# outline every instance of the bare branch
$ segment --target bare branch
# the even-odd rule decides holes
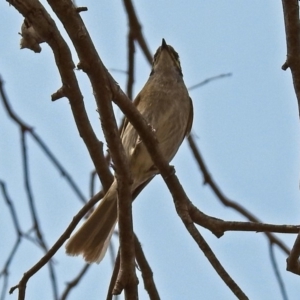
[[[287,260],[287,270],[298,275],[300,275],[300,263],[299,259],[300,253],[300,232],[297,237]]]
[[[67,170],[63,166],[42,139],[34,130],[33,127],[25,123],[13,110],[10,104],[7,96],[4,89],[3,85],[3,81],[0,76],[0,95],[6,111],[10,117],[20,128],[20,130],[24,131],[32,137],[36,141],[38,146],[43,150],[46,156],[53,164],[57,168],[60,173],[66,180],[80,200],[84,203],[86,203],[86,198],[80,190],[78,186],[73,179]]]
[[[281,276],[279,270],[276,260],[274,250],[274,245],[273,243],[269,243],[269,250],[271,261],[276,278],[281,292],[282,297],[284,300],[288,300],[288,298],[285,286]]]
[[[232,208],[244,216],[252,222],[260,222],[256,217],[240,205],[237,203],[229,199],[224,195],[215,182],[209,172],[202,158],[199,150],[196,145],[192,136],[191,135],[187,138],[191,149],[200,169],[201,169],[204,179],[204,184],[208,184],[211,188],[215,194],[217,198],[221,201],[221,203],[228,207]],[[266,234],[269,240],[280,247],[285,253],[289,254],[289,250],[290,251],[286,245],[272,234],[267,232]],[[286,227],[280,229],[283,230],[287,230]],[[221,230],[218,226],[216,230]],[[274,231],[275,227],[274,228],[269,231]],[[294,227],[293,230],[297,230]],[[255,226],[254,224],[250,226]],[[219,232],[219,234],[223,234]],[[265,230],[260,230],[263,231]]]
[[[150,52],[144,37],[142,33],[142,27],[139,22],[135,11],[131,0],[123,0],[124,5],[126,10],[129,22],[130,29],[130,33],[135,40],[137,40],[141,48],[149,63],[151,64],[152,60],[152,56],[151,52]]]
[[[127,36],[128,42],[128,68],[127,75],[128,73],[127,80],[127,90],[126,88],[128,98],[131,99],[133,99],[133,94],[134,74],[134,59],[135,51],[134,38],[132,33],[130,29],[129,28],[128,38]]]
[[[144,283],[145,290],[147,291],[151,300],[158,300],[160,299],[159,294],[156,288],[153,277],[153,273],[147,260],[145,256],[140,243],[136,235],[135,236],[135,247],[136,257],[137,263],[141,271]]]
[[[153,280],[153,274],[136,239],[134,246],[131,210],[131,202],[151,179],[131,195],[130,190],[131,180],[126,158],[120,140],[111,101],[112,100],[119,106],[129,120],[137,130],[162,176],[172,195],[177,212],[190,234],[222,279],[239,299],[247,299],[247,297],[225,270],[197,229],[194,223],[209,229],[217,236],[223,235],[225,231],[264,231],[272,244],[276,244],[287,253],[289,249],[279,240],[268,232],[299,233],[299,226],[277,225],[259,223],[258,219],[244,208],[226,197],[216,184],[208,171],[192,138],[188,140],[204,176],[205,183],[209,184],[213,191],[223,204],[236,210],[248,218],[252,222],[228,222],[205,215],[193,205],[187,196],[175,174],[175,169],[166,162],[161,154],[156,140],[150,128],[108,72],[99,57],[79,14],[84,9],[75,7],[71,1],[48,0],[50,5],[65,27],[78,54],[80,60],[78,67],[86,73],[91,81],[104,133],[115,168],[119,195],[118,206],[120,226],[120,254],[116,260],[114,272],[108,294],[108,300],[115,293],[119,293],[125,288],[125,297],[130,298],[137,297],[137,278],[135,273],[134,262],[135,255],[141,268],[145,286],[151,299],[159,299]],[[103,145],[97,138],[90,124],[85,111],[83,100],[74,72],[74,66],[69,49],[56,27],[55,23],[37,0],[10,0],[9,2],[17,8],[28,20],[38,35],[49,44],[54,53],[56,62],[62,79],[62,87],[52,95],[52,99],[56,100],[66,96],[70,101],[76,124],[79,132],[87,147],[105,191],[107,190],[113,179],[103,152]],[[153,59],[146,43],[131,0],[123,0],[128,17],[130,28],[128,38],[128,83],[127,88],[128,94],[132,99],[132,87],[134,80],[134,41],[137,40],[149,62]],[[34,229],[38,237],[39,244],[46,251],[47,247],[41,232],[30,185],[28,161],[26,145],[26,133],[30,133],[57,167],[62,170],[55,158],[47,149],[43,141],[39,140],[31,128],[21,121],[16,115],[12,114],[21,128],[23,151],[24,177],[34,225]],[[77,224],[86,213],[100,198],[104,194],[99,193],[91,199],[75,217],[64,233],[43,258],[24,275],[19,284],[11,289],[19,288],[19,299],[24,299],[28,279],[49,261],[51,266],[51,258],[69,236]],[[298,251],[299,241],[296,240],[294,251],[291,255],[288,262],[293,263],[293,267],[299,272]],[[73,286],[77,284],[89,267],[85,266],[80,273],[68,286],[63,294],[62,299],[66,297]],[[229,76],[231,74],[223,74],[206,80],[192,87],[196,88],[218,78]],[[285,66],[295,67],[299,69],[298,60],[291,59],[289,55]],[[293,72],[295,89],[299,91],[300,81],[297,73]],[[94,192],[95,181],[91,178],[91,196]],[[288,42],[294,42],[292,35],[296,32],[291,32],[292,39],[287,38]],[[16,229],[21,236],[21,229],[15,224]],[[283,1],[284,8],[292,4],[287,4]],[[286,20],[286,29],[291,24]],[[293,18],[297,15],[292,11]]]
[[[113,113],[111,100],[112,96],[111,90],[112,86],[116,86],[115,82],[107,71],[100,59],[84,25],[80,17],[70,9],[67,14],[65,9],[60,1],[49,1],[49,3],[65,27],[72,41],[80,59],[80,66],[84,72],[86,72],[92,84],[100,118],[102,127],[114,165],[118,186],[118,218],[120,230],[120,262],[120,271],[113,294],[119,294],[125,287],[125,295],[137,293],[136,285],[137,283],[137,278],[135,274],[133,237],[131,203],[131,189],[130,191],[131,180],[126,157],[119,136],[115,118]],[[84,32],[82,38],[78,40],[78,31]]]
[[[107,294],[106,300],[110,300],[112,299],[114,294],[113,293],[114,288],[116,283],[120,268],[120,251],[118,251],[113,271],[110,282]]]
[[[82,269],[79,273],[72,281],[68,282],[66,287],[60,298],[60,300],[66,300],[72,289],[76,286],[77,286],[80,281],[87,272],[91,265],[86,263]]]
[[[252,222],[246,222],[226,221],[213,217],[207,215],[202,212],[189,201],[189,214],[195,223],[204,227],[211,231],[215,236],[220,237],[227,231],[264,232],[268,237],[269,232],[273,232],[291,234],[295,234],[299,232],[300,225],[278,225],[262,223],[258,221]],[[275,236],[271,235],[269,241],[277,245],[281,245],[281,242]],[[285,253],[288,249],[280,247]]]
[[[41,230],[41,225],[38,219],[38,216],[31,186],[29,174],[29,160],[27,150],[26,139],[25,135],[27,131],[21,131],[22,156],[23,164],[24,179],[25,183],[25,189],[32,219],[35,234],[38,243],[46,253],[48,249],[45,240]],[[54,294],[54,299],[58,299],[58,291],[56,275],[53,266],[52,261],[48,264],[50,275],[50,280],[52,285],[52,289]],[[24,295],[25,297],[25,290]]]
[[[94,164],[98,175],[103,185],[105,191],[108,189],[112,181],[112,177],[103,154],[103,145],[97,138],[92,128],[87,115],[82,97],[74,71],[74,62],[73,64],[71,53],[66,43],[62,37],[54,22],[39,1],[35,0],[28,0],[24,1],[14,0],[7,1],[14,6],[24,17],[28,19],[40,35],[49,45],[53,51],[57,66],[62,79],[62,89],[63,95],[67,97],[70,101],[72,112],[80,135],[83,139],[88,149],[90,155]],[[71,1],[69,3],[72,7],[72,11],[78,15]],[[80,36],[81,29],[80,31],[75,34]]]
[[[287,59],[281,69],[285,70],[289,67],[292,73],[293,81],[295,92],[298,102],[298,110],[300,107],[300,41],[299,18],[299,5],[298,0],[282,0],[285,27],[287,46]]]
[[[187,89],[190,91],[197,88],[201,87],[211,82],[212,81],[232,76],[232,73],[224,73],[226,74],[222,74],[218,75],[208,78],[197,84],[193,85]]]
[[[7,192],[5,183],[2,181],[0,181],[1,191],[2,189],[2,194],[5,200],[11,215],[13,223],[16,233],[17,237],[15,243],[12,248],[9,255],[4,264],[3,268],[0,272],[0,277],[3,277],[3,285],[2,292],[0,298],[1,300],[5,298],[5,294],[7,293],[8,283],[9,267],[14,257],[21,242],[21,238],[22,234],[18,219],[14,205]]]
[[[104,193],[100,192],[90,199],[84,207],[74,216],[72,221],[64,232],[60,237],[44,256],[29,270],[26,272],[24,274],[18,285],[15,286],[10,289],[10,294],[14,292],[15,289],[19,288],[19,300],[25,299],[25,295],[26,285],[29,279],[36,273],[46,264],[47,264],[64,243],[70,236],[72,232],[83,217],[103,196]]]

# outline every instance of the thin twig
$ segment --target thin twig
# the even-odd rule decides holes
[[[283,300],[288,300],[288,298],[285,286],[282,278],[279,271],[275,256],[274,250],[273,243],[269,243],[269,249],[270,257],[273,268],[279,287]]]
[[[0,179],[0,184],[2,192],[3,195],[8,207],[10,211],[10,215],[12,216],[13,224],[15,228],[15,230],[18,236],[19,236],[23,233],[21,233],[21,229],[17,215],[16,210],[14,206],[13,202],[10,198],[7,191],[5,183],[1,180]]]
[[[223,193],[216,183],[213,178],[210,174],[208,170],[197,146],[191,134],[188,138],[188,141],[193,154],[203,175],[204,180],[204,184],[208,184],[217,197],[221,202],[224,205],[233,209],[238,212],[252,222],[260,222],[258,218],[257,218],[243,207],[237,203],[227,198]],[[282,249],[285,253],[289,254],[290,251],[288,247],[281,241],[271,233],[266,232],[268,239]],[[293,229],[294,231],[297,227]]]
[[[118,251],[117,256],[115,260],[115,262],[112,275],[110,281],[110,283],[108,289],[106,300],[111,300],[113,297],[114,296],[113,291],[116,283],[120,268],[120,251]]]
[[[97,172],[103,186],[104,190],[108,190],[112,181],[112,177],[103,153],[103,143],[99,141],[90,123],[84,104],[83,99],[74,70],[75,65],[72,59],[71,51],[59,31],[54,21],[47,12],[41,3],[37,0],[25,1],[18,1],[6,0],[13,6],[31,23],[38,33],[51,48],[54,54],[55,61],[62,80],[62,87],[56,92],[54,96],[65,97],[69,99],[75,122],[80,135],[83,139]],[[62,3],[64,13],[68,19],[68,12],[72,12],[80,17],[71,1],[67,2],[57,1]],[[78,29],[76,26],[76,35],[77,41],[80,34],[84,34],[82,27]],[[50,5],[52,1],[48,1]]]
[[[204,80],[199,83],[192,86],[187,89],[190,91],[194,89],[198,88],[207,84],[211,82],[212,81],[220,79],[225,77],[229,77],[232,76],[232,73],[224,73],[226,74],[222,74],[211,77]]]
[[[66,300],[71,291],[74,287],[76,287],[83,277],[87,272],[91,265],[86,263],[82,269],[79,273],[72,281],[68,282],[66,287],[60,298],[60,300]]]
[[[152,60],[152,56],[151,52],[150,52],[145,39],[142,33],[142,27],[139,22],[131,0],[123,0],[124,5],[126,10],[129,22],[130,30],[131,33],[134,38],[139,44],[141,48],[149,63],[151,64]]]
[[[10,212],[11,218],[12,216],[13,225],[15,229],[17,237],[15,242],[7,258],[1,271],[0,270],[0,275],[3,279],[3,286],[0,298],[2,300],[4,300],[7,292],[8,284],[9,268],[12,261],[14,257],[21,242],[21,240],[22,234],[21,229],[14,205],[7,192],[5,183],[2,181],[0,181],[1,191]]]
[[[90,199],[74,217],[64,232],[55,243],[49,250],[32,268],[25,272],[22,278],[18,284],[10,289],[10,294],[14,292],[15,289],[19,288],[19,299],[25,299],[25,295],[26,285],[29,279],[36,273],[46,264],[47,264],[64,243],[70,236],[73,231],[77,225],[88,211],[103,197],[103,193],[100,192]]]
[[[136,257],[137,263],[141,271],[145,289],[148,293],[151,300],[160,300],[159,294],[157,290],[156,286],[154,282],[153,273],[149,264],[146,258],[141,245],[136,235],[135,236],[135,247]]]
[[[38,146],[42,149],[46,156],[53,164],[63,176],[72,189],[78,197],[83,203],[86,203],[86,198],[80,190],[79,186],[75,182],[70,174],[63,166],[49,148],[42,139],[38,135],[34,130],[33,127],[24,122],[16,113],[12,108],[5,91],[3,81],[0,75],[0,93],[3,104],[7,113],[14,122],[19,126],[21,130],[26,130],[27,134],[29,134],[36,142]]]
[[[27,151],[26,136],[26,131],[21,130],[22,157],[24,177],[25,185],[25,189],[32,219],[35,235],[39,244],[46,253],[48,250],[44,236],[41,230],[41,224],[39,220],[38,221],[38,216],[31,186],[29,172],[29,159]],[[58,289],[56,276],[52,261],[49,261],[48,268],[49,266],[50,280],[53,292],[54,299],[58,299]]]

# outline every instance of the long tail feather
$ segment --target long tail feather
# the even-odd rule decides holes
[[[82,254],[85,260],[90,263],[95,262],[99,263],[101,261],[105,254],[117,220],[117,182],[115,180],[110,188],[95,210],[81,227],[69,240],[66,245],[66,251],[68,255],[75,256]]]

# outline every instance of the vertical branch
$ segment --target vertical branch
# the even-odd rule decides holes
[[[290,68],[292,74],[294,87],[298,103],[298,109],[300,109],[300,41],[299,18],[299,7],[298,0],[282,0],[285,28],[286,35],[287,53],[287,59],[282,68],[284,70]]]
[[[78,67],[86,73],[92,85],[103,131],[114,165],[115,171],[115,175],[118,185],[118,214],[119,228],[120,250],[120,270],[114,291],[115,295],[119,293],[125,288],[125,295],[137,295],[137,278],[135,272],[134,242],[131,205],[132,205],[131,189],[130,187],[132,183],[126,155],[120,139],[116,121],[112,107],[111,101],[114,96],[113,90],[117,88],[120,93],[121,89],[117,86],[105,67],[102,62],[83,22],[79,15],[73,7],[66,9],[66,5],[62,1],[54,0],[48,0],[48,2],[64,26],[78,54],[80,61]],[[125,100],[129,101],[127,96]]]
[[[151,52],[150,52],[144,37],[142,33],[142,27],[139,22],[135,11],[131,0],[123,0],[124,5],[128,16],[130,28],[131,33],[134,38],[139,44],[147,59],[151,64],[152,61],[152,56]]]
[[[39,222],[37,217],[37,213],[35,205],[33,198],[33,194],[31,188],[31,186],[29,180],[29,174],[28,157],[26,139],[26,132],[27,131],[22,128],[21,129],[21,139],[22,159],[23,166],[24,180],[25,188],[29,205],[31,215],[33,224],[33,228],[35,231],[39,242],[42,237],[42,233],[39,227]]]
[[[135,274],[134,253],[134,243],[132,227],[130,181],[130,175],[126,158],[119,136],[111,101],[112,95],[112,86],[120,91],[102,63],[86,29],[72,2],[48,0],[50,6],[63,24],[73,43],[80,59],[79,68],[86,72],[91,82],[97,104],[103,131],[114,163],[118,185],[118,192],[123,201],[117,201],[120,207],[119,224],[123,224],[123,232],[120,228],[121,258],[121,275],[118,282],[123,284],[126,293],[137,295],[136,287],[137,279]],[[97,139],[93,139],[94,134],[87,117],[78,83],[73,71],[74,65],[69,48],[63,39],[54,22],[39,1],[35,0],[25,1],[8,1],[13,5],[27,18],[52,49],[63,84],[62,88],[52,96],[53,101],[65,96],[70,100],[71,106],[80,134],[85,140],[99,176],[102,174],[101,169],[106,164],[100,165],[103,160],[102,145]],[[18,287],[20,292],[20,299],[25,298],[26,283],[30,277],[40,269],[57,250],[69,235],[75,223],[79,221],[76,216],[64,234],[41,260],[25,274],[19,284],[9,290],[13,292]],[[110,184],[109,179],[106,184]]]
[[[0,184],[3,196],[10,212],[17,237],[14,245],[5,263],[3,268],[0,272],[0,278],[3,277],[3,286],[2,291],[0,297],[1,300],[5,299],[5,296],[7,292],[8,285],[9,267],[12,261],[21,242],[21,238],[22,234],[21,229],[17,215],[14,205],[7,192],[5,183],[2,181],[0,181]]]
[[[14,223],[15,230],[18,236],[22,236],[21,229],[17,215],[15,208],[12,201],[11,200],[7,192],[5,184],[3,181],[0,181],[0,185],[1,187],[2,193],[4,196],[6,202],[8,206],[13,220],[13,225]]]
[[[23,165],[24,179],[25,187],[29,205],[32,219],[33,223],[33,227],[39,244],[43,249],[46,253],[48,251],[47,246],[45,242],[44,237],[41,231],[36,208],[31,187],[29,174],[28,157],[26,141],[26,131],[22,130],[21,133],[22,156]],[[58,299],[58,290],[56,276],[53,265],[51,260],[48,265],[50,274],[50,279],[54,296],[54,299]]]
[[[274,245],[271,241],[269,244],[269,251],[271,262],[279,287],[282,297],[284,300],[288,300],[288,298],[285,286],[282,278],[279,271],[275,256],[274,249]]]
[[[288,258],[287,259],[287,270],[296,274],[300,275],[300,263],[299,259],[300,253],[300,232],[299,232],[296,239],[291,251]]]
[[[128,98],[132,100],[133,98],[133,94],[134,74],[134,61],[135,63],[134,57],[135,51],[134,38],[131,29],[129,29],[128,38],[128,59],[127,84],[127,88],[126,90]]]
[[[153,273],[149,264],[145,256],[140,243],[136,235],[135,236],[135,245],[136,257],[137,263],[141,271],[145,289],[148,293],[151,300],[160,300],[160,297],[153,279]]]
[[[90,175],[90,184],[89,189],[90,197],[92,197],[95,193],[95,182],[96,184],[95,180],[96,176],[97,175],[95,170],[93,170]]]
[[[0,277],[3,276],[3,283],[0,296],[0,300],[4,300],[7,293],[8,283],[8,274],[7,269],[6,269],[1,272]]]
[[[108,289],[106,300],[112,300],[113,296],[113,291],[116,283],[120,268],[120,251],[118,251],[114,266],[113,271],[110,282]]]

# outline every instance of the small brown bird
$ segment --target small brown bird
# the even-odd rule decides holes
[[[166,44],[164,38],[161,45],[155,53],[149,79],[134,101],[134,105],[152,128],[155,135],[158,141],[160,149],[166,160],[170,162],[175,155],[185,136],[189,134],[193,120],[193,106],[184,82],[178,54],[171,46]],[[100,262],[105,254],[117,220],[117,182],[115,178],[113,183],[103,198],[98,206],[82,226],[69,240],[66,245],[66,252],[70,255],[78,255],[82,254],[85,260],[90,263],[95,262]],[[132,194],[140,191],[155,175],[159,173],[150,156],[143,142],[134,127],[126,120],[123,125],[121,133],[121,138],[128,160],[133,180],[132,189]]]

